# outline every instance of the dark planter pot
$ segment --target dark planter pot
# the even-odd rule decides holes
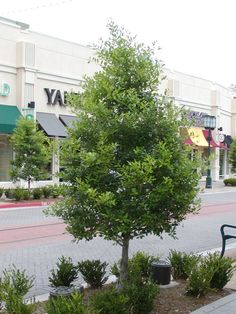
[[[159,261],[157,262],[153,262],[151,265],[151,276],[154,282],[161,285],[166,285],[170,284],[171,276],[171,264],[165,261]]]
[[[65,297],[70,297],[72,293],[76,292],[83,293],[84,289],[83,286],[76,286],[68,287],[64,286],[60,286],[51,289],[49,294],[50,296],[50,298]]]

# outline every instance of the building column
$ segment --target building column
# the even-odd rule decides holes
[[[59,179],[58,175],[60,170],[60,163],[59,165],[60,155],[59,138],[57,137],[56,136],[53,140],[53,148],[52,165],[52,180],[54,184],[59,184]]]
[[[215,116],[216,118],[216,130],[212,131],[214,138],[216,138],[216,143],[219,144],[219,142],[215,135],[218,133],[218,129],[220,126],[220,93],[213,85],[213,89],[211,93],[211,114]],[[219,163],[220,159],[219,148],[215,148],[214,151],[214,161],[213,159],[211,163],[212,171],[212,179],[213,181],[217,181],[221,178],[219,177],[220,165]]]

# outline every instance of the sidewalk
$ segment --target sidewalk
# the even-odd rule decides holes
[[[206,313],[221,314],[232,314],[236,313],[236,273],[236,271],[228,284],[224,287],[232,290],[235,291],[231,294],[218,300],[203,307],[191,313],[192,314],[202,314]],[[236,258],[236,249],[229,249],[231,250],[226,251],[225,256],[230,256],[228,257]]]
[[[236,191],[236,186],[225,186],[223,180],[221,180],[216,182],[212,182],[212,188],[205,188],[205,183],[206,185],[205,179],[204,181],[200,181],[199,184],[200,189],[200,193],[209,194],[220,192],[229,192]]]
[[[235,272],[232,278],[228,284],[227,284],[226,288],[232,289],[235,292],[227,296],[207,305],[191,313],[192,314],[202,314],[206,313],[219,314],[231,314],[236,313],[236,272]],[[200,193],[203,194],[211,194],[223,192],[231,192],[236,191],[236,187],[225,186],[223,182],[223,180],[215,182],[212,182],[212,189],[206,188],[205,187],[205,181],[200,181],[199,183],[200,189],[201,187]],[[233,249],[227,250],[227,246],[225,256],[229,256],[236,259],[236,249]]]
[[[227,287],[235,291],[235,292],[195,311],[191,314],[202,314],[206,313],[227,314],[231,314],[236,313],[236,271],[234,275]],[[56,201],[55,199],[34,200],[17,202],[10,200],[0,200],[0,210],[8,209],[12,208],[29,207],[35,207],[46,206]],[[201,195],[208,194],[220,193],[225,192],[231,192],[236,191],[236,187],[228,187],[224,185],[223,181],[213,182],[212,185],[212,189],[205,189],[205,181],[200,181],[199,185],[201,189],[200,193]],[[226,256],[230,256],[236,259],[236,248],[227,250],[226,246]],[[51,255],[49,260],[51,262]],[[45,256],[41,257],[45,259]],[[43,297],[45,298],[45,294]]]
[[[54,203],[55,199],[32,200],[20,201],[17,202],[13,200],[5,200],[0,198],[0,210],[3,209],[11,208],[28,207],[35,207],[46,206]],[[211,194],[221,192],[229,192],[236,191],[236,185],[235,187],[225,186],[222,180],[216,182],[212,182],[212,188],[205,188],[205,181],[200,181],[199,184],[200,190],[200,194]]]

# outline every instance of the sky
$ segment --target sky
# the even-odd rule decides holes
[[[130,31],[132,35],[137,35],[137,41],[143,42],[149,46],[154,40],[162,50],[157,51],[157,58],[162,60],[167,68],[210,80],[227,87],[236,82],[236,0],[230,0],[8,0],[0,3],[0,16],[30,24],[30,30],[86,45],[98,42],[99,38],[106,39],[108,35],[107,24],[111,19],[119,25]]]

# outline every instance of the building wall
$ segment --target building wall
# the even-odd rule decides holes
[[[72,91],[76,92],[81,91],[81,85],[84,75],[91,75],[98,70],[98,66],[93,62],[88,62],[94,55],[95,51],[91,48],[45,35],[29,31],[25,31],[15,26],[5,24],[0,22],[0,91],[3,83],[8,83],[11,89],[8,96],[0,96],[0,104],[15,105],[21,110],[27,108],[29,102],[35,101],[35,112],[43,112],[59,114],[72,114],[67,106],[61,106],[58,102],[54,105],[48,104],[48,99],[45,89],[60,91],[62,98],[64,98],[64,91]],[[166,79],[160,84],[160,92],[167,90],[167,94],[177,105],[185,107],[192,111],[202,112],[206,114],[215,115],[217,119],[217,127],[213,134],[216,141],[219,134],[218,128],[222,126],[224,134],[236,136],[236,99],[233,98],[231,90],[211,81],[183,73],[164,69]],[[219,180],[219,149],[215,149],[215,159],[212,164],[214,180]],[[224,155],[225,161],[228,157]]]
[[[216,129],[212,132],[215,142],[219,145],[219,134],[221,133],[234,136],[236,132],[236,106],[234,103],[231,90],[211,81],[183,73],[172,71],[165,69],[166,79],[162,85],[162,91],[166,89],[169,97],[173,99],[174,103],[191,111],[195,111],[199,113],[212,115],[216,116]],[[213,181],[230,175],[227,157],[228,153],[227,151],[220,151],[218,147],[213,150],[212,148],[212,155],[214,158],[211,163]],[[199,148],[202,154],[206,154],[203,148]],[[224,165],[220,164],[220,158],[224,160]],[[223,127],[223,132],[217,129]],[[232,108],[235,108],[233,112]]]

